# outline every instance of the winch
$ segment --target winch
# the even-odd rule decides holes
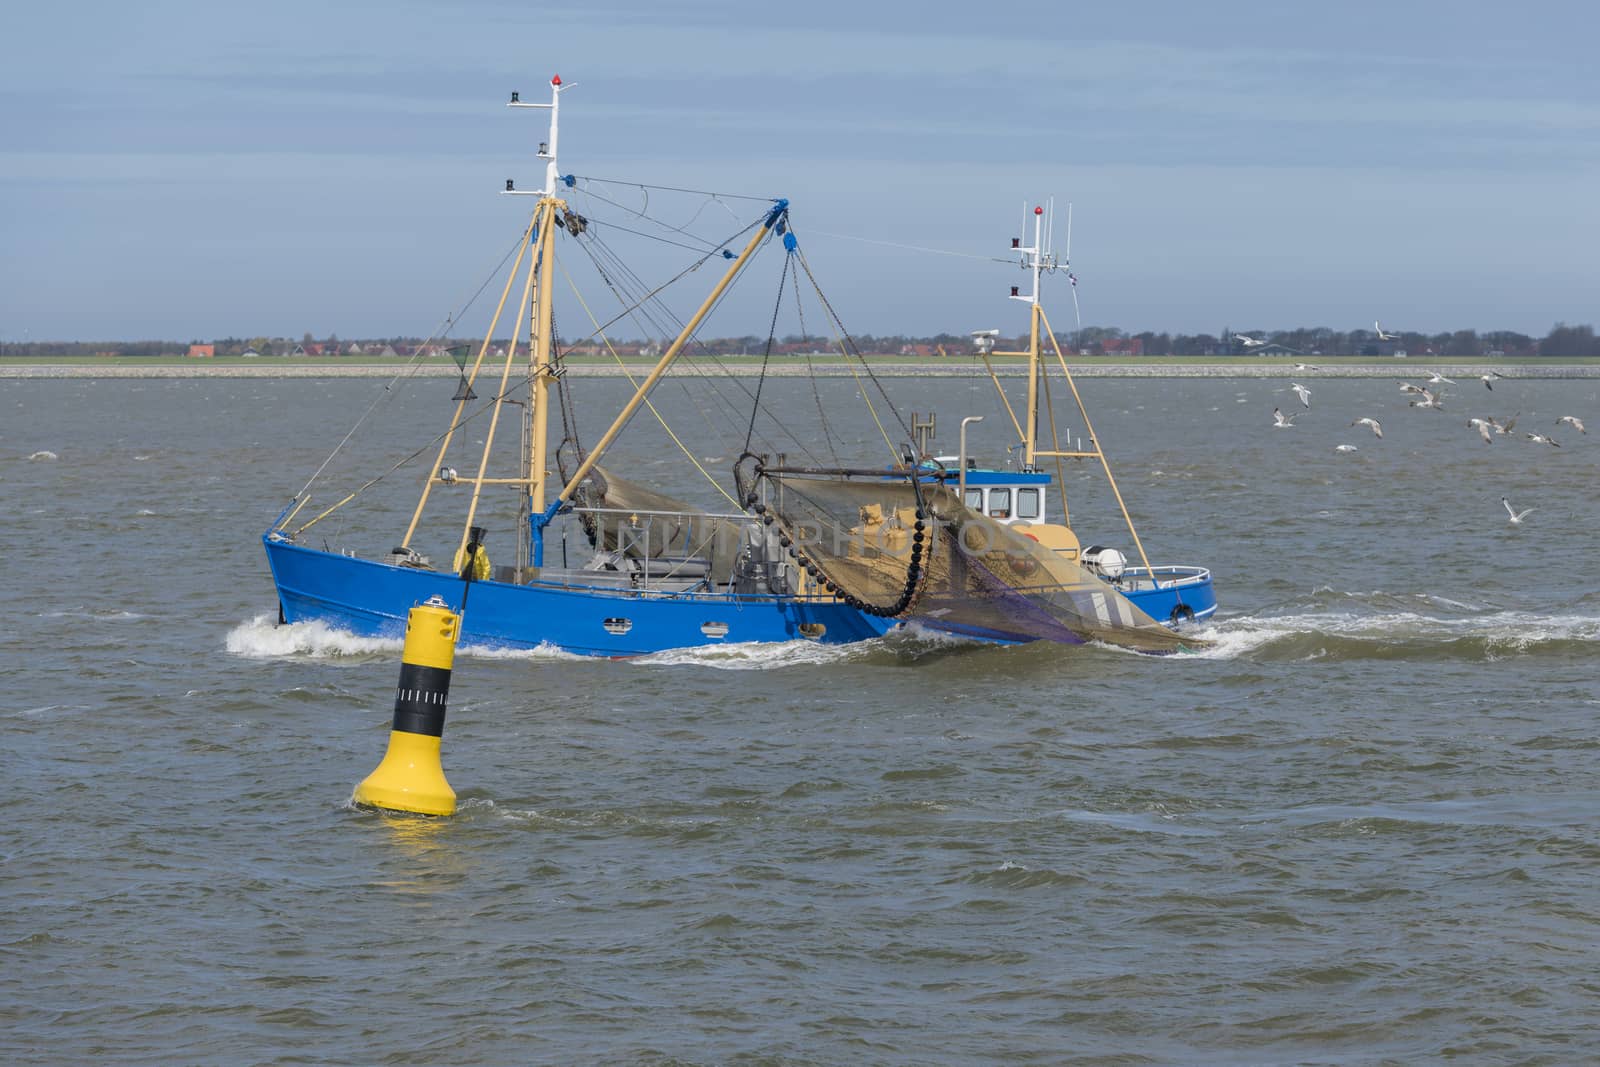
[[[1083,564],[1093,572],[1114,582],[1121,579],[1127,564],[1127,558],[1121,551],[1093,544],[1083,550],[1080,557]]]

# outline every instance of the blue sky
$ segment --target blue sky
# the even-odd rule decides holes
[[[1023,328],[1023,310],[1003,297],[1020,276],[999,262],[1026,200],[1074,204],[1073,260],[1085,324],[1191,332],[1301,326],[1514,329],[1542,336],[1555,321],[1600,321],[1600,79],[1592,65],[1597,9],[1581,3],[1038,3],[649,3],[633,0],[567,9],[487,2],[96,3],[6,8],[0,16],[0,340],[429,334],[509,247],[532,200],[495,196],[507,176],[534,187],[539,119],[502,107],[512,88],[538,101],[552,72],[574,85],[563,97],[563,171],[790,199],[807,254],[847,325],[860,334]],[[772,291],[750,284],[709,333],[765,333]],[[1056,327],[1071,326],[1071,299],[1058,279],[1045,294]],[[922,255],[827,234],[961,252]]]

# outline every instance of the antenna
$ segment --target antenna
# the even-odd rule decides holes
[[[547,140],[539,142],[538,158],[546,160],[546,175],[544,188],[540,190],[517,190],[512,179],[507,179],[504,195],[553,196],[559,179],[557,157],[559,97],[562,90],[572,86],[563,84],[559,74],[551,78],[551,102],[547,104],[521,102],[519,92],[512,92],[510,101],[505,105],[511,108],[542,109],[550,111],[550,126]]]

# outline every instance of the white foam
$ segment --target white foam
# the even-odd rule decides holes
[[[237,626],[225,636],[225,649],[230,653],[248,658],[279,658],[304,655],[316,658],[381,654],[399,655],[403,651],[404,639],[362,636],[315,621],[279,625],[271,614],[262,614]],[[457,649],[456,656],[480,659],[541,661],[589,661],[591,657],[565,651],[547,644],[530,649],[496,647],[467,643]]]
[[[59,456],[55,452],[47,450],[40,450],[32,453],[28,458],[31,461],[51,461],[58,460]]]
[[[248,658],[279,658],[302,655],[320,658],[381,653],[399,653],[404,645],[401,639],[363,637],[335,629],[316,621],[279,625],[271,614],[264,613],[237,626],[225,636],[226,652]]]
[[[843,662],[857,654],[861,644],[843,645],[797,640],[786,642],[744,642],[698,646],[664,651],[632,659],[631,663],[648,666],[674,666],[691,665],[727,670],[764,670],[798,666],[811,666]]]
[[[591,661],[594,657],[569,652],[547,643],[543,643],[531,649],[496,647],[468,644],[462,645],[458,650],[458,655],[482,659],[540,661]]]
[[[1488,612],[1460,618],[1441,618],[1410,611],[1359,614],[1324,612],[1258,617],[1237,617],[1214,622],[1196,632],[1214,643],[1186,658],[1231,659],[1251,653],[1275,641],[1296,636],[1316,636],[1378,642],[1408,641],[1443,644],[1467,638],[1482,638],[1491,654],[1521,652],[1547,642],[1568,640],[1600,642],[1600,617],[1578,615],[1541,615],[1520,611]],[[1309,658],[1322,658],[1327,650],[1310,653]]]

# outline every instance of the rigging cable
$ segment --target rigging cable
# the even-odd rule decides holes
[[[791,250],[785,255],[784,264],[772,313],[757,386],[755,392],[747,434],[742,452],[749,453],[757,416],[760,409],[760,400],[766,377],[772,351],[777,320],[782,304],[785,287],[789,277],[789,268],[794,254]]]
[[[409,363],[398,371],[383,388],[293,499],[297,500],[307,492],[378,406],[386,399],[392,399],[391,392],[395,384],[404,378],[415,377],[421,366],[422,353],[438,338],[442,327],[448,337],[448,327],[466,313],[491,281],[498,275],[512,255],[527,238],[527,229],[517,240],[470,298],[455,312],[446,314],[445,319],[419,347]]]
[[[810,386],[817,409],[825,443],[835,466],[842,465],[838,449],[818,386],[818,382],[810,351],[803,354],[806,361]],[[803,342],[811,340],[806,326],[800,289],[798,272],[791,272],[790,277],[794,292],[794,300]]]
[[[697,357],[694,348],[702,344],[697,337],[687,338],[685,347],[678,359],[709,385],[711,397],[723,407],[731,419],[737,419],[743,411],[729,398],[704,364],[706,358],[736,388],[744,393],[747,399],[755,401],[755,394],[716,355],[707,353]],[[655,296],[667,287],[663,286],[636,300],[606,326],[625,316],[640,315],[647,321],[649,330],[661,335],[682,333],[683,321]],[[608,284],[625,304],[624,285],[620,285],[612,279],[596,257],[602,254],[612,266],[612,271],[626,283],[643,284],[634,273],[600,237],[589,231],[590,242],[583,246]],[[680,380],[680,386],[706,419],[708,427],[715,432],[717,427],[706,414],[686,382]],[[783,427],[786,435],[794,442],[800,453],[812,458],[816,458],[803,440],[787,427]],[[711,310],[715,310],[730,296],[740,279],[735,279]],[[647,306],[655,306],[671,328],[649,311]],[[776,444],[762,435],[765,444],[777,452]],[[709,258],[709,254],[696,263],[696,267]]]
[[[643,402],[673,442],[703,476],[731,503],[737,508],[737,502],[703,466],[672,429],[650,399],[646,397]],[[633,375],[629,373],[619,354],[612,345],[609,338],[602,334],[600,338],[613,357],[625,378],[637,390],[638,384]],[[560,264],[563,274],[580,305],[593,323],[596,319],[564,264]],[[580,461],[582,456],[580,445]]]
[[[811,270],[803,252],[798,254],[800,264],[830,319],[847,342],[847,346],[841,346],[847,358],[853,354],[877,389],[883,400],[909,441],[915,438],[897,408],[863,356],[822,291]],[[863,391],[863,398],[889,449],[890,453],[898,458],[895,447],[889,439],[876,410],[869,397]],[[852,364],[851,371],[859,383],[860,379]]]
[[[570,175],[576,180],[606,184],[620,185],[643,189],[652,189],[718,198],[741,199],[770,203],[776,198],[768,196],[759,196],[692,189],[604,178],[593,176]]]

